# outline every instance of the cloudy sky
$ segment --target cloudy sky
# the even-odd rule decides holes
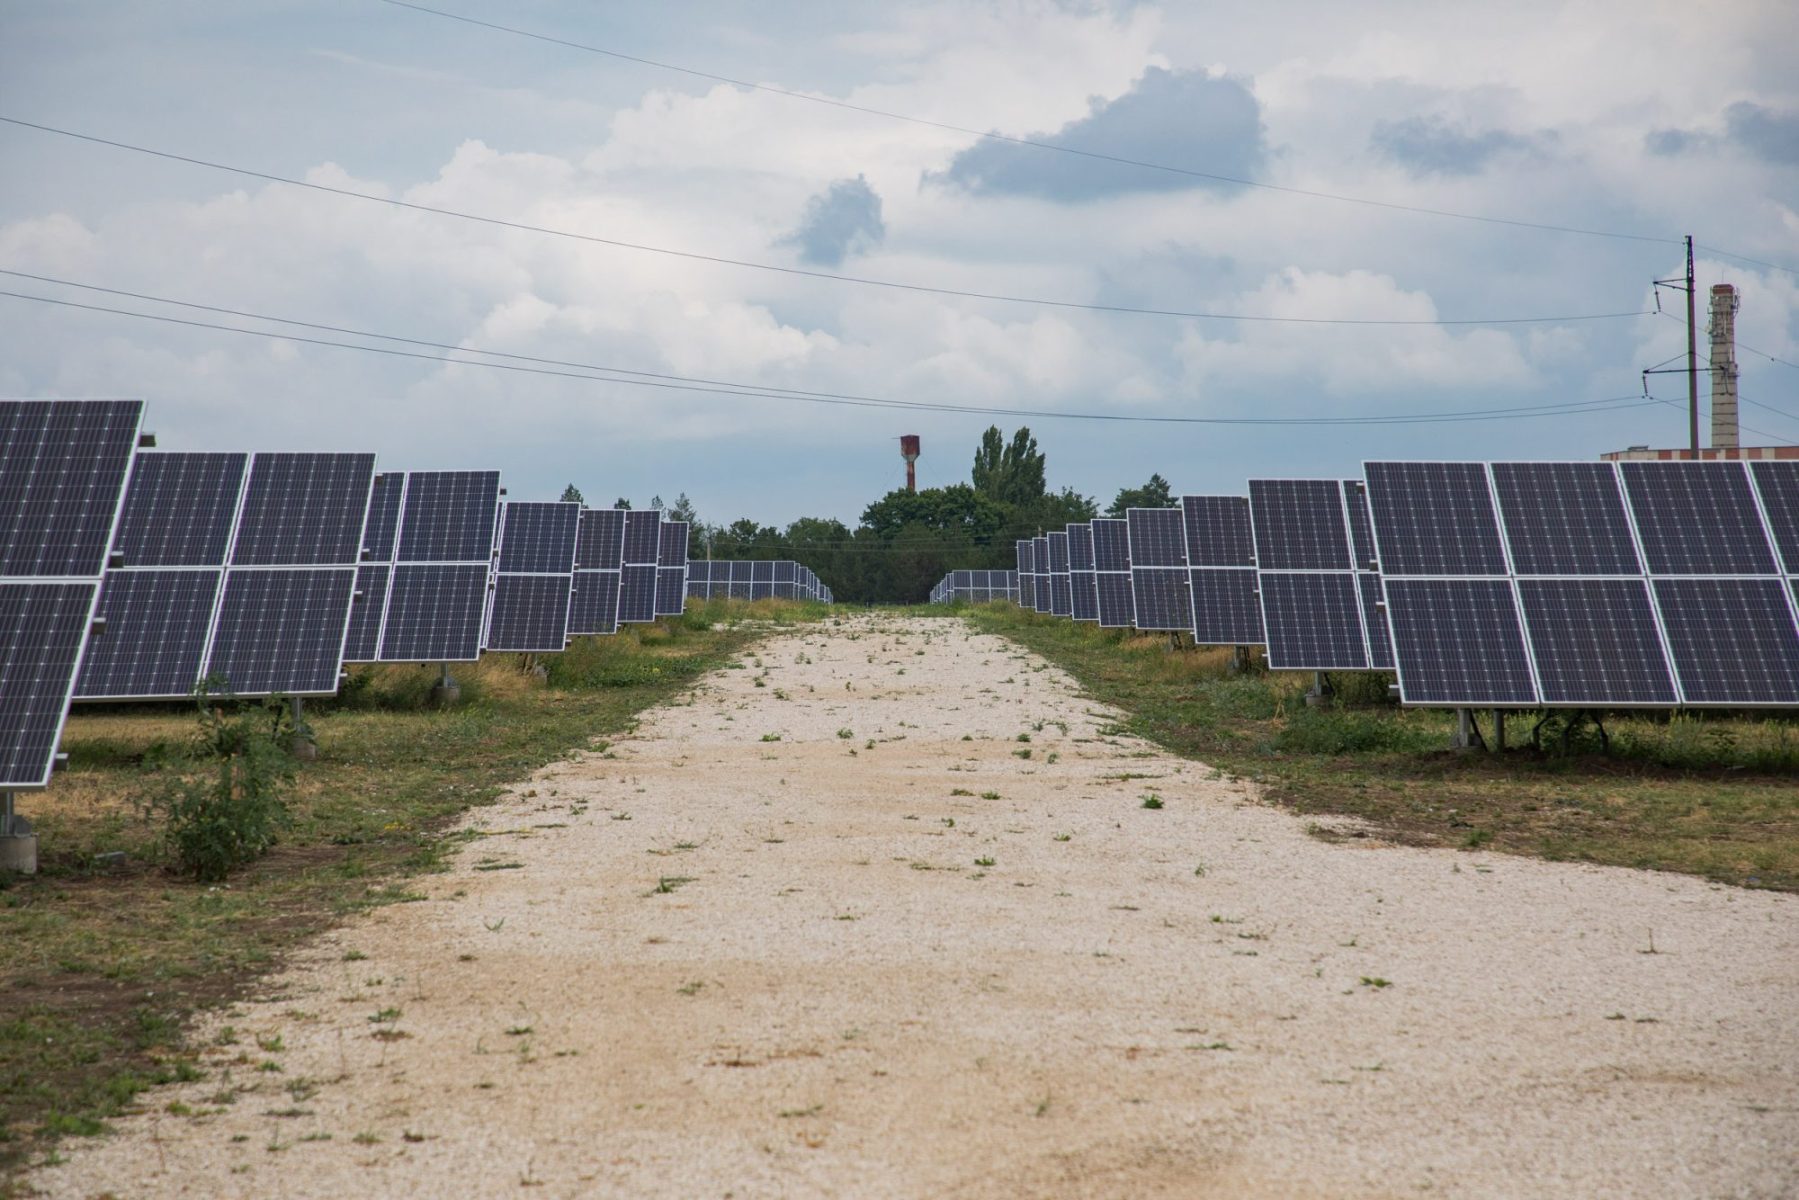
[[[1423,324],[1636,313],[1655,306],[1650,281],[1682,272],[1681,235],[1697,238],[1700,284],[1737,283],[1746,442],[1799,442],[1799,292],[1799,9],[1788,0],[1208,5],[999,2],[586,3],[564,0],[435,0],[434,7],[605,51],[531,39],[374,0],[17,0],[0,6],[0,117],[418,206],[405,209],[0,123],[0,270],[4,292],[297,336],[260,337],[0,296],[0,395],[143,395],[165,449],[375,449],[387,468],[500,467],[515,498],[548,498],[573,479],[593,502],[687,491],[707,520],[855,514],[903,475],[897,435],[922,435],[924,484],[963,480],[981,428],[1029,423],[1047,452],[1053,481],[1102,498],[1159,471],[1184,492],[1242,491],[1247,477],[1355,474],[1366,457],[1584,457],[1632,443],[1685,443],[1684,377],[1651,377],[1662,404],[1640,404],[1640,371],[1685,351],[1681,323],[1656,315],[1483,324]],[[442,358],[445,350],[365,334],[504,353],[505,370],[308,344],[300,336]],[[816,403],[766,389],[1049,414],[1018,417]],[[90,290],[96,287],[361,332],[323,332]],[[1476,415],[1501,409],[1501,419],[1346,425],[1342,418]],[[1105,309],[1399,323],[1345,324],[1182,317]],[[631,385],[617,371],[702,381],[697,392]]]

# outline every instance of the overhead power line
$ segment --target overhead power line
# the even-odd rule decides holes
[[[1729,251],[1708,244],[1702,245],[1696,244],[1695,249],[1709,254],[1776,271],[1799,276],[1799,268],[1788,266],[1754,258]]]
[[[747,80],[670,63],[401,0],[381,0],[387,4],[493,31],[728,85],[853,112],[1012,145],[1213,182],[1407,213],[1583,236],[1677,245],[1682,239],[1447,210],[1289,186],[1088,150],[925,118]]]
[[[311,191],[500,228],[713,264],[906,292],[1111,314],[1288,325],[1430,327],[1549,324],[1618,319],[1649,315],[1649,310],[1515,317],[1432,319],[1309,317],[1262,315],[1112,305],[950,288],[836,273],[677,249],[532,224],[373,194],[157,149],[2,115],[2,123],[111,148]]]
[[[705,394],[843,406],[1046,419],[1211,426],[1326,426],[1426,424],[1575,415],[1640,407],[1653,402],[1639,395],[1501,408],[1425,413],[1290,417],[1203,417],[1054,411],[995,406],[961,405],[786,389],[669,376],[577,364],[555,367],[524,364],[555,361],[508,355],[524,362],[503,362],[454,357],[301,335],[281,330],[265,330],[124,309],[0,289],[1,297],[65,308],[181,326],[456,366],[467,366],[525,374]],[[346,328],[295,322],[299,328],[330,329],[355,336],[430,346],[450,345]],[[236,313],[247,319],[280,323],[283,319]],[[456,346],[464,354],[495,354]],[[134,294],[153,302],[161,302],[145,294]],[[210,307],[213,312],[234,312]]]

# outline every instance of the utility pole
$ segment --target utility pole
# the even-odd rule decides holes
[[[1687,320],[1690,445],[1692,458],[1697,461],[1700,456],[1698,383],[1696,345],[1696,289],[1693,244],[1692,236],[1685,236],[1685,280]]]

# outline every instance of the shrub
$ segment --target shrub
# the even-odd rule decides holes
[[[219,882],[235,868],[264,854],[290,820],[284,794],[295,773],[289,745],[297,733],[285,700],[277,697],[258,703],[240,703],[232,698],[206,694],[215,681],[207,680],[195,691],[199,727],[185,754],[171,760],[163,772],[153,779],[141,801],[148,814],[164,821],[162,837],[179,868],[201,882]]]

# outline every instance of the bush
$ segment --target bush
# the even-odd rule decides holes
[[[1436,736],[1411,726],[1399,713],[1326,709],[1301,706],[1288,712],[1283,728],[1272,739],[1276,750],[1326,755],[1388,750],[1413,751],[1428,749],[1437,744]]]
[[[171,760],[141,799],[147,813],[164,821],[163,839],[179,868],[201,882],[220,882],[234,869],[264,854],[290,819],[284,795],[295,771],[289,745],[297,732],[285,700],[279,697],[253,704],[207,695],[208,680],[197,689],[198,729],[186,753]]]

